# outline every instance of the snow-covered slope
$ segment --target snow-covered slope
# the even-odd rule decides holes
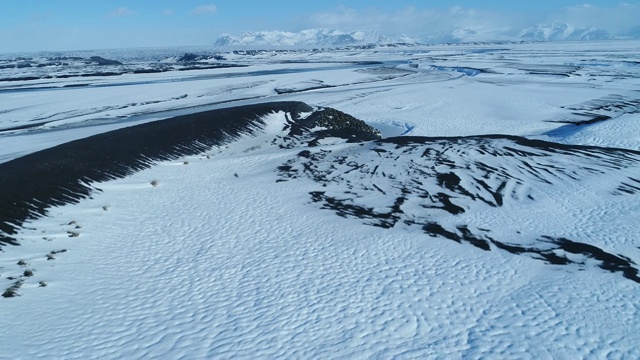
[[[367,45],[376,44],[391,44],[395,43],[416,44],[415,40],[405,35],[397,36],[384,35],[375,31],[359,31],[343,32],[338,30],[316,29],[308,29],[296,33],[280,31],[269,31],[247,32],[236,35],[228,34],[221,35],[215,42],[215,46],[220,47],[238,46],[247,47],[293,47],[298,46],[311,47],[316,46],[320,47],[333,46]]]
[[[282,181],[307,177],[321,184],[316,191],[310,192],[312,201],[343,216],[360,219],[367,224],[384,228],[417,228],[434,237],[442,237],[461,243],[467,243],[483,250],[502,250],[518,255],[524,254],[551,264],[593,266],[618,273],[640,284],[637,264],[640,259],[626,257],[635,252],[632,241],[614,245],[609,239],[626,237],[638,212],[629,212],[640,193],[640,152],[591,147],[576,147],[506,136],[482,136],[478,137],[454,138],[399,137],[359,146],[304,151],[280,168]],[[613,253],[608,253],[599,247],[607,243],[611,246],[622,246]],[[603,217],[617,220],[610,228],[602,223]],[[594,236],[594,228],[609,228],[604,233]],[[614,208],[620,209],[614,214],[603,214]],[[551,210],[553,215],[539,212]]]
[[[640,102],[637,97],[639,48],[637,41],[613,41],[336,49],[324,51],[228,51],[220,61],[206,49],[141,51],[140,58],[163,59],[177,67],[180,59],[201,64],[221,61],[237,67],[0,82],[0,228],[4,233],[0,254],[0,302],[0,357],[13,358],[504,358],[640,358],[639,287],[640,250],[636,224],[640,213]],[[96,55],[130,64],[115,52]],[[44,71],[33,67],[5,71]]]
[[[23,297],[3,300],[4,317],[30,307],[17,324],[2,331],[3,350],[11,357],[76,357],[82,355],[106,357],[270,357],[375,356],[473,356],[490,353],[511,356],[618,354],[622,357],[638,356],[634,302],[638,292],[638,251],[631,237],[640,188],[636,178],[640,168],[640,153],[617,149],[571,147],[513,137],[429,138],[418,137],[366,140],[358,136],[363,123],[340,112],[312,109],[302,104],[281,103],[225,111],[225,125],[238,125],[211,137],[200,131],[201,126],[213,128],[206,118],[221,118],[214,112],[187,118],[143,126],[170,135],[192,128],[193,141],[156,140],[164,161],[144,170],[134,162],[112,160],[132,172],[121,180],[92,184],[92,195],[75,205],[49,207],[48,216],[25,224],[15,236],[23,246],[6,250],[4,268],[14,285],[7,289]],[[132,153],[147,148],[123,131],[98,136],[132,146]],[[83,143],[69,161],[84,170],[96,153],[82,161]],[[597,289],[597,302],[586,289]],[[61,194],[72,194],[74,189],[61,188]],[[75,203],[71,196],[61,202]],[[154,160],[142,155],[148,165]]]

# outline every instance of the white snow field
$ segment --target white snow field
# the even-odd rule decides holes
[[[253,119],[224,119],[245,124],[236,132],[225,130],[220,142],[194,141],[193,146],[170,143],[155,157],[141,151],[142,163],[98,182],[90,175],[78,177],[77,184],[63,185],[52,199],[11,194],[1,188],[0,251],[0,357],[8,359],[97,358],[536,358],[640,359],[640,131],[640,41],[467,45],[286,52],[226,53],[220,63],[249,66],[123,75],[45,78],[42,68],[0,69],[0,186],[10,182],[15,166],[55,168],[45,157],[58,144],[139,124],[162,126],[169,117],[275,101],[302,101],[315,108],[308,111],[274,111]],[[334,127],[364,128],[340,110],[380,130],[382,139],[354,141]],[[130,66],[152,66],[151,55],[141,50],[140,54],[95,52]],[[104,156],[132,142],[117,136],[84,140],[104,144]],[[23,179],[26,188],[46,187],[62,175],[52,170],[50,178]],[[153,51],[159,61],[170,62],[172,49]],[[29,217],[10,217],[12,207],[26,209]],[[304,123],[323,113],[328,122]],[[4,55],[0,59],[9,65],[18,55]],[[51,68],[55,74],[69,74],[68,68]],[[39,79],[6,80],[31,74]],[[69,145],[81,157],[85,147]],[[45,55],[29,55],[39,64]],[[79,165],[92,167],[92,157]],[[379,133],[364,127],[366,136]]]

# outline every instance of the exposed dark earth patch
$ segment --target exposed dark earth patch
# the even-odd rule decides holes
[[[640,99],[636,99],[618,95],[611,95],[607,97],[586,102],[578,105],[564,106],[563,108],[570,110],[572,112],[571,117],[560,119],[548,120],[551,122],[567,124],[567,126],[552,131],[547,134],[552,135],[555,133],[566,133],[566,129],[580,127],[614,119],[626,114],[636,114],[640,113]]]
[[[190,53],[186,53],[176,61],[186,63],[198,63],[207,62],[211,60],[220,61],[226,60],[224,56],[220,54],[206,55],[202,55]]]
[[[120,61],[108,59],[98,56],[91,56],[88,60],[100,66],[108,66],[119,65],[123,65]]]
[[[323,89],[336,87],[332,85],[328,85],[321,81],[308,81],[304,83],[297,84],[294,86],[285,87],[287,86],[273,88],[277,94],[286,94]]]
[[[281,182],[308,177],[319,184],[318,190],[310,192],[312,202],[343,217],[360,219],[366,224],[383,228],[404,227],[418,227],[426,234],[472,245],[485,251],[500,250],[520,255],[527,255],[551,264],[585,267],[592,263],[605,270],[620,273],[626,278],[639,283],[638,271],[634,261],[623,255],[613,254],[589,244],[543,233],[501,239],[494,231],[470,223],[465,224],[455,220],[458,214],[481,212],[488,208],[497,208],[514,204],[532,206],[550,190],[568,184],[594,183],[594,179],[607,177],[609,185],[599,185],[598,191],[621,196],[640,194],[640,180],[628,175],[640,172],[640,152],[621,149],[566,145],[511,136],[489,135],[483,136],[437,138],[417,137],[396,137],[371,141],[350,147],[307,148],[278,168]]]
[[[563,77],[580,76],[578,73],[582,68],[581,66],[567,65],[546,65],[542,66],[534,65],[530,65],[526,66],[517,66],[517,68],[531,75],[542,75]]]
[[[381,135],[378,130],[368,125],[364,122],[350,115],[331,108],[324,108],[314,112],[306,118],[302,118],[290,123],[289,136],[304,136],[306,133],[312,135],[313,140],[307,143],[311,146],[318,146],[318,140],[328,137],[334,137],[343,138],[350,142],[358,142],[381,139]]]
[[[622,182],[621,182],[620,186],[618,186],[617,190],[616,195],[629,194],[640,194],[640,180],[629,176],[628,181]]]

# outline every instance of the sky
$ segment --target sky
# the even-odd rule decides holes
[[[407,1],[403,0],[383,1],[370,0],[342,1],[325,0],[313,1],[255,0],[251,1],[181,0],[94,1],[74,0],[0,0],[0,53],[28,51],[47,51],[172,46],[212,45],[222,33],[269,30],[297,31],[314,28],[338,29],[343,31],[362,30],[375,30],[390,34],[405,34],[419,39],[458,28],[486,31],[498,29],[504,32],[520,30],[536,23],[565,22],[577,27],[596,27],[605,29],[615,34],[624,34],[640,24],[640,2],[619,2],[612,0],[540,0],[519,1],[509,0]]]

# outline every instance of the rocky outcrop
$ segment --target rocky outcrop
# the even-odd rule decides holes
[[[297,120],[295,123],[291,124],[290,136],[306,136],[311,138],[308,144],[312,146],[317,145],[318,141],[324,138],[331,137],[342,138],[347,140],[347,142],[360,142],[381,139],[381,135],[378,130],[368,125],[363,121],[333,108],[323,108],[314,112],[306,118]]]
[[[97,64],[98,65],[102,66],[106,66],[123,65],[120,61],[107,59],[104,58],[99,56],[93,56],[89,58],[90,61]]]

